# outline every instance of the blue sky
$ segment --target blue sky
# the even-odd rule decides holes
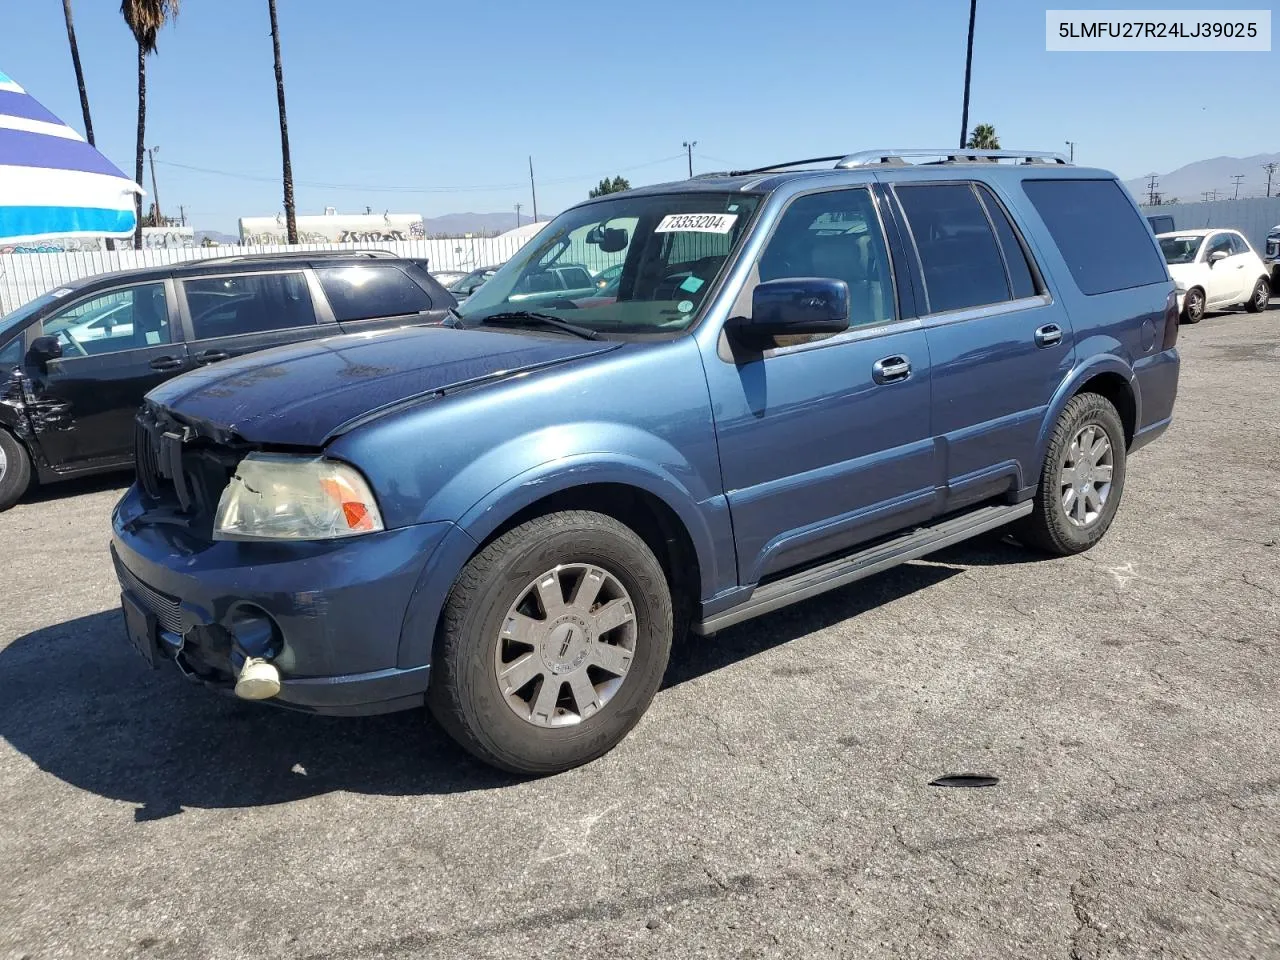
[[[681,141],[696,139],[695,171],[885,146],[952,144],[958,139],[968,0],[905,0],[860,4],[844,0],[656,0],[454,3],[417,0],[278,0],[298,212],[385,210],[426,214],[529,209],[527,155],[535,157],[540,212],[556,212],[579,200],[600,177],[621,173],[637,184],[681,177],[686,169]],[[1065,150],[1064,140],[1077,141],[1077,161],[1107,167],[1128,178],[1220,154],[1245,156],[1279,149],[1273,88],[1278,53],[1046,53],[1043,4],[1018,0],[980,0],[970,121],[994,123],[1004,146]],[[280,211],[278,126],[266,0],[187,0],[179,21],[164,32],[148,68],[148,143],[158,145],[161,204],[167,214],[183,204],[195,226],[234,232],[237,217]],[[131,173],[136,115],[135,50],[113,0],[73,0],[99,149]],[[82,123],[60,4],[45,0],[0,9],[0,67],[73,127]],[[232,178],[185,168],[198,167],[241,175]]]

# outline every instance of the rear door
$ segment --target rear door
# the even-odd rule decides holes
[[[434,295],[429,286],[439,287],[428,277],[422,280],[416,268],[405,269],[393,262],[373,262],[350,265],[321,266],[316,273],[330,312],[343,332],[350,332],[435,322],[441,320],[454,300],[441,288]]]
[[[72,302],[43,320],[41,334],[58,338],[63,348],[63,358],[49,362],[47,371],[28,369],[35,400],[29,406],[33,430],[47,460],[55,469],[71,471],[132,462],[133,418],[146,392],[190,366],[177,333],[179,328],[172,281],[162,280],[101,290]]]
[[[313,339],[325,334],[338,332],[332,324],[319,324],[306,272],[295,270],[227,274],[186,278],[180,281],[182,314],[187,333],[189,354],[194,365],[202,365],[273,346]]]
[[[893,187],[916,252],[916,270],[926,304],[922,310],[932,368],[932,426],[941,456],[942,511],[950,511],[1017,489],[1037,475],[1036,442],[1045,409],[1074,362],[1073,332],[1065,310],[1049,297],[1022,235],[1005,206],[986,185],[973,182],[916,182],[899,182]]]

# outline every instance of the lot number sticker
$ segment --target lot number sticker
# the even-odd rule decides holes
[[[728,233],[738,218],[736,214],[677,214],[665,216],[654,231],[660,233],[671,232],[700,232],[720,234]]]

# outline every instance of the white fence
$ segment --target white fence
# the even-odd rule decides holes
[[[527,236],[512,237],[416,240],[349,244],[301,244],[294,246],[234,246],[51,253],[17,253],[0,255],[0,316],[44,293],[83,277],[140,267],[159,266],[196,259],[300,251],[356,250],[381,249],[406,257],[427,259],[431,271],[465,271],[506,261],[528,240]]]

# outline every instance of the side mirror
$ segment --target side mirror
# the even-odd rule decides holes
[[[62,344],[56,336],[46,336],[37,337],[32,343],[27,355],[28,362],[35,366],[43,372],[47,372],[47,366],[50,361],[59,359],[63,356]]]
[[[1227,259],[1228,254],[1222,251],[1215,251],[1209,255],[1207,262],[1211,267],[1218,262]]]
[[[734,327],[734,334],[750,349],[764,349],[775,337],[795,335],[836,334],[849,328],[850,295],[847,283],[842,280],[822,278],[785,278],[760,283],[753,292],[752,316],[738,321]]]

